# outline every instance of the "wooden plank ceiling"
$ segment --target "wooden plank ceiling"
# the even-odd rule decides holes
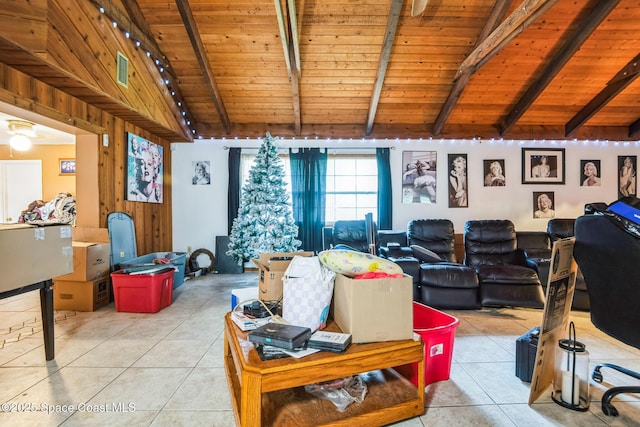
[[[636,81],[640,48],[640,0],[429,0],[423,11],[412,17],[412,0],[91,0],[120,10],[155,42],[168,61],[193,123],[196,138],[255,137],[270,131],[272,135],[316,138],[432,138],[581,139],[640,140],[640,82]]]

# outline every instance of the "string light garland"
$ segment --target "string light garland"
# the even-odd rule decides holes
[[[182,118],[194,137],[196,137],[196,129],[192,125],[191,115],[188,111],[185,103],[179,91],[177,84],[173,85],[174,77],[169,71],[171,66],[166,62],[164,55],[160,58],[161,54],[153,51],[157,50],[149,46],[145,46],[141,40],[132,36],[132,31],[134,28],[134,24],[130,22],[122,22],[123,19],[118,20],[102,5],[97,2],[92,1],[100,13],[110,20],[114,29],[118,29],[122,32],[126,39],[131,40],[136,49],[140,49],[144,51],[147,57],[151,59],[158,70],[167,89],[173,98]],[[141,32],[136,27],[135,32]]]
[[[539,147],[576,145],[601,147],[605,148],[610,146],[619,147],[631,147],[640,148],[640,141],[615,141],[595,139],[577,140],[579,139],[565,140],[529,139],[531,140],[519,139],[487,138],[488,139],[476,138],[464,138],[454,139],[434,138],[430,137],[426,138],[403,138],[399,137],[393,138],[321,138],[315,135],[314,140],[341,144],[345,144],[349,148],[376,148],[376,145],[364,146],[352,146],[352,144],[357,143],[375,144],[380,143],[387,147],[390,142],[400,143],[429,144],[448,145],[452,146],[469,144],[473,145],[485,143],[492,145],[504,145],[511,146],[515,144],[522,146],[539,146]],[[306,143],[312,137],[278,137],[278,141],[284,144]],[[225,143],[231,139],[223,136],[219,138],[212,137],[203,140],[203,142],[220,142]],[[243,139],[249,141],[261,141],[263,137],[250,137],[248,136]],[[236,136],[231,138],[235,141],[242,139]],[[393,149],[396,147],[390,146],[388,147]]]

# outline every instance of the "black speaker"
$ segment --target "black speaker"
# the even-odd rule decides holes
[[[237,261],[226,254],[230,238],[229,236],[216,236],[215,273],[222,274],[239,274],[244,272],[244,262],[238,265]]]

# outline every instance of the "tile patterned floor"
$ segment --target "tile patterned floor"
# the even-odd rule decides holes
[[[37,291],[0,301],[0,401],[21,412],[0,412],[0,425],[23,426],[235,426],[223,366],[223,314],[230,309],[230,289],[257,285],[256,273],[251,272],[240,275],[210,275],[187,281],[175,291],[173,304],[156,314],[117,313],[113,304],[91,313],[56,311],[56,359],[45,362]],[[425,389],[426,407],[424,415],[395,424],[402,427],[447,426],[640,426],[640,396],[621,395],[614,401],[621,416],[607,418],[599,408],[604,386],[591,382],[591,403],[589,411],[580,413],[564,409],[551,400],[549,390],[532,405],[528,405],[529,385],[515,377],[515,339],[541,322],[541,311],[521,309],[485,309],[477,311],[449,311],[461,320],[456,332],[450,380],[433,383]],[[586,344],[592,363],[605,359],[640,371],[640,352],[607,337],[592,326],[587,313],[572,312],[578,339]],[[605,370],[605,382],[634,384],[627,377]]]

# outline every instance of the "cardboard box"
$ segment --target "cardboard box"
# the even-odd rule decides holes
[[[360,279],[356,280],[337,273],[334,288],[333,313],[334,319],[343,332],[352,334],[352,343],[359,343],[413,339],[413,289],[412,278],[405,274],[403,278]]]
[[[0,271],[2,271],[2,280],[0,280],[0,293],[44,281],[73,271],[72,227],[68,225],[56,225],[38,226],[26,224],[0,224]]]
[[[108,229],[75,227],[73,230],[73,258],[74,268],[72,273],[58,277],[56,279],[68,281],[78,281],[85,282],[107,277],[110,272],[110,247],[108,233]]]
[[[259,259],[252,259],[253,263],[258,267],[259,283],[259,299],[266,301],[275,301],[282,298],[283,290],[283,276],[289,264],[294,256],[314,256],[313,252],[292,252],[288,253],[268,253],[260,254]]]
[[[94,311],[99,308],[109,304],[110,298],[110,291],[109,276],[91,281],[74,281],[54,279],[54,310],[85,311]]]
[[[79,242],[72,242],[73,252],[73,259],[74,269],[72,273],[55,278],[66,281],[78,281],[83,282],[95,280],[103,277],[107,277],[110,271],[110,265],[109,261],[110,247],[109,243]]]

